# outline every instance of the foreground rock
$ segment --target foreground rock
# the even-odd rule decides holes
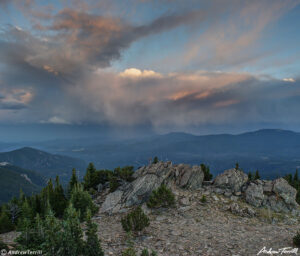
[[[204,174],[200,166],[191,166],[183,164],[178,165],[174,165],[170,162],[160,162],[158,163],[143,167],[136,171],[134,175],[135,180],[133,182],[125,184],[120,187],[114,192],[108,195],[101,207],[101,212],[110,213],[110,214],[118,212],[122,209],[125,209],[132,206],[141,204],[147,201],[152,191],[158,187],[163,183],[171,187],[177,187],[194,190],[201,188],[204,177]]]
[[[296,189],[289,185],[285,179],[281,178],[271,181],[261,180],[249,181],[247,176],[243,171],[235,169],[229,169],[220,174],[211,182],[203,182],[204,178],[204,174],[200,166],[191,166],[183,164],[174,165],[170,162],[161,162],[142,167],[133,174],[135,179],[132,183],[125,182],[113,193],[108,193],[108,188],[104,189],[101,186],[101,200],[98,202],[101,206],[100,212],[105,213],[112,214],[124,211],[135,205],[141,205],[147,201],[152,191],[163,183],[172,188],[181,188],[188,191],[195,190],[199,190],[204,184],[207,190],[223,195],[235,202],[238,198],[242,199],[250,205],[259,208],[265,208],[277,212],[293,213],[295,215],[299,214],[299,206],[296,201]]]

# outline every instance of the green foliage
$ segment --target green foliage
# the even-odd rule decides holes
[[[121,223],[123,228],[126,232],[134,232],[141,231],[146,227],[150,225],[149,219],[140,206],[136,208],[131,212],[121,219]]]
[[[21,215],[18,221],[18,230],[22,230],[26,229],[30,227],[32,222],[34,219],[34,214],[33,210],[29,204],[27,199],[25,199],[22,205],[21,210]]]
[[[10,219],[6,209],[4,209],[6,208],[2,209],[0,217],[0,234],[3,233],[9,232],[13,230],[14,230],[15,227],[11,221],[11,219]]]
[[[8,250],[8,246],[0,239],[0,250],[4,250],[2,249]]]
[[[38,213],[33,224],[27,219],[24,219],[22,223],[22,231],[18,238],[17,236],[16,242],[18,242],[19,246],[18,250],[19,249],[25,249],[23,250],[29,249],[33,250],[33,249],[37,250],[41,250],[44,242],[45,240],[45,230],[43,226],[43,223]]]
[[[296,232],[298,233],[293,237],[293,244],[299,248],[300,248],[300,231]]]
[[[144,248],[141,254],[141,256],[150,256],[148,249]]]
[[[66,210],[66,214],[65,218],[62,222],[63,232],[61,238],[61,242],[58,255],[65,256],[81,255],[83,253],[84,249],[83,233],[81,228],[80,225],[80,218],[79,220],[80,215],[73,206],[71,203]]]
[[[251,172],[251,170],[248,174],[248,180],[251,181],[253,180],[253,176]]]
[[[115,168],[114,172],[114,176],[116,176],[116,177],[126,181],[130,182],[134,180],[132,176],[134,172],[133,169],[135,168],[132,166],[127,166],[120,168],[121,167]]]
[[[128,248],[127,248],[122,252],[122,256],[136,256],[136,253],[134,249],[130,247]]]
[[[94,185],[98,185],[93,183],[95,183],[94,179],[96,171],[96,169],[94,165],[92,164],[94,163],[89,163],[88,168],[87,166],[85,177],[84,175],[84,180],[83,185],[84,183],[84,189],[86,190],[90,190],[88,189],[93,188]]]
[[[239,170],[239,163],[237,162],[235,166],[235,169],[238,170]]]
[[[155,190],[153,190],[151,194],[147,203],[147,206],[150,208],[169,207],[173,206],[175,203],[175,197],[171,190],[167,188],[168,187],[164,184],[163,184]]]
[[[294,182],[298,182],[298,169],[296,169],[296,171],[294,175],[294,179],[293,177]]]
[[[152,250],[151,255],[149,252],[147,248],[143,249],[143,250],[141,254],[141,256],[157,256],[157,253],[156,252]]]
[[[120,185],[118,181],[117,177],[113,176],[110,178],[109,184],[110,192],[113,192],[117,190],[117,189]]]
[[[76,184],[78,185],[75,185],[72,191],[71,196],[70,202],[79,213],[80,215],[80,220],[82,221],[84,220],[88,210],[91,210],[92,214],[94,214],[96,213],[98,209],[94,203],[93,202],[91,197],[88,192],[83,190],[83,188],[81,184]]]
[[[200,198],[201,203],[206,203],[207,201],[207,199],[205,195],[202,195],[201,200]]]
[[[96,187],[99,184],[104,184],[109,181],[110,178],[113,174],[113,172],[109,170],[98,170],[94,175],[93,179],[93,183]]]
[[[64,212],[67,206],[67,200],[65,196],[63,188],[61,185],[59,181],[59,177],[57,176],[56,178],[55,187],[54,191],[52,197],[51,195],[52,200],[50,203],[54,212],[57,217],[63,217]]]
[[[260,175],[258,170],[256,170],[254,178],[254,180],[256,180],[260,179]]]
[[[90,210],[88,210],[87,215],[87,220],[86,224],[87,230],[86,232],[87,240],[85,244],[85,255],[88,256],[104,256],[104,253],[101,247],[97,234],[97,226],[94,222],[93,224],[91,217],[92,217],[92,214]]]
[[[76,170],[74,167],[72,170],[72,174],[71,179],[68,186],[68,195],[70,195],[71,194],[74,187],[78,184],[79,184],[77,177]]]
[[[204,173],[204,181],[209,181],[211,180],[213,176],[210,172],[210,170],[209,166],[204,165],[206,164],[201,164],[201,168]]]
[[[153,160],[152,164],[155,164],[159,162],[159,160],[157,156],[155,156]]]

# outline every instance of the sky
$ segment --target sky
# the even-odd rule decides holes
[[[15,138],[22,140],[38,138],[45,139],[70,135],[77,136],[112,131],[116,133],[163,133],[179,131],[197,134],[234,133],[265,128],[276,128],[300,131],[300,0],[189,0],[185,1],[175,0],[105,0],[101,1],[87,0],[56,0],[52,1],[36,0],[0,0],[0,141]]]

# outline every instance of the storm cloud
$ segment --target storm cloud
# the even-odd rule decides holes
[[[300,124],[298,109],[300,109],[300,82],[298,77],[275,78],[271,75],[255,74],[234,68],[262,57],[264,53],[253,52],[254,47],[268,25],[272,23],[297,5],[298,1],[254,1],[230,1],[230,8],[221,1],[212,1],[215,5],[209,3],[197,6],[197,1],[191,1],[191,7],[181,8],[179,2],[173,2],[172,7],[150,19],[136,21],[129,15],[114,15],[114,12],[91,12],[91,1],[84,5],[65,6],[58,10],[50,6],[37,7],[36,1],[26,1],[22,5],[17,1],[2,1],[4,8],[13,5],[27,17],[31,27],[22,27],[12,24],[2,24],[0,31],[0,114],[1,122],[19,122],[69,124],[107,124],[118,127],[129,126],[152,126],[156,131],[173,130],[187,130],[191,127],[199,127],[203,125],[230,125],[236,123],[291,123]],[[153,37],[177,30],[184,30],[184,38],[179,38],[184,44],[183,50],[173,56],[168,56],[154,68],[144,69],[138,66],[124,68],[121,71],[112,67],[112,63],[121,60],[126,51],[142,40],[149,40]],[[159,69],[164,65],[174,66],[173,71],[163,72]],[[199,63],[207,68],[188,68]],[[235,17],[241,23],[235,24],[231,17]],[[225,16],[226,24],[219,21]],[[102,8],[109,8],[106,1]],[[143,52],[151,51],[144,47]],[[141,1],[134,1],[138,6]],[[166,0],[165,5],[171,4]]]

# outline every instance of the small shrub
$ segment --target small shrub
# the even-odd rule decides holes
[[[296,232],[298,233],[293,237],[293,244],[299,248],[300,248],[300,231]]]
[[[110,178],[109,184],[110,192],[111,193],[117,190],[117,189],[120,185],[118,181],[117,177],[113,176]]]
[[[121,219],[121,223],[123,228],[126,232],[134,232],[141,231],[146,227],[150,225],[149,220],[149,219],[140,206],[138,207]]]
[[[2,249],[8,250],[8,246],[1,240],[0,241],[0,250],[4,250]]]
[[[131,176],[134,174],[134,167],[132,166],[126,166],[121,168],[119,167],[114,170],[114,175],[119,178],[126,181],[130,182],[134,180],[135,179]]]
[[[141,256],[150,256],[148,249],[145,248],[145,250],[144,248],[141,254]]]
[[[159,157],[155,156],[152,163],[155,164],[159,162],[158,158]]]
[[[134,249],[132,248],[128,248],[126,249],[122,252],[122,256],[136,256],[136,253]]]
[[[154,251],[150,252],[152,253],[150,254],[147,248],[143,249],[143,250],[141,254],[141,256],[157,256],[157,253]]]
[[[167,186],[163,184],[158,188],[159,189],[153,190],[147,203],[147,206],[150,208],[169,207],[173,206],[175,203],[175,197],[171,190],[167,188]]]
[[[204,165],[206,164],[201,164],[201,168],[204,174],[204,181],[209,181],[211,180],[213,176],[210,172],[210,170],[209,166]]]
[[[201,203],[206,203],[207,201],[207,199],[205,195],[202,195],[201,200],[200,198]]]
[[[3,233],[9,232],[15,229],[15,228],[10,219],[6,211],[4,210],[3,210],[0,217],[0,234]]]

